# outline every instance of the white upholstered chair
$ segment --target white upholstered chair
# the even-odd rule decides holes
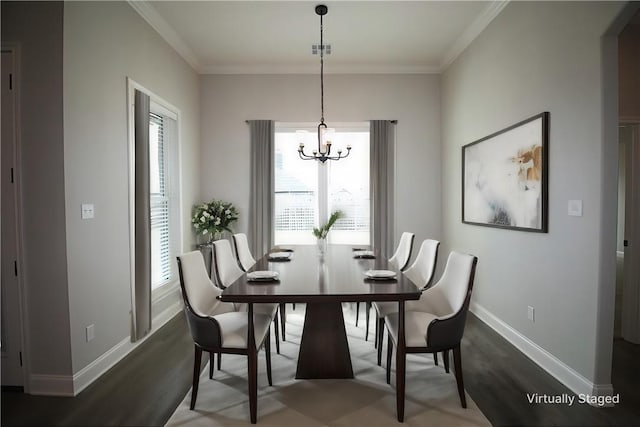
[[[395,252],[389,261],[392,264],[398,269],[402,271],[406,269],[411,257],[412,250],[415,234],[408,232],[403,232],[401,236],[400,240]]]
[[[256,262],[250,250],[246,234],[242,233],[237,233],[232,236],[238,266],[246,273]],[[281,303],[278,308],[280,315],[282,337],[282,341],[286,341],[285,334],[286,312],[285,303]],[[278,355],[280,351],[279,344],[279,335],[277,321],[276,319],[276,327],[275,331],[276,339],[276,348]]]
[[[407,353],[427,353],[444,352],[444,363],[446,372],[449,372],[449,351],[453,350],[454,366],[458,392],[462,407],[466,408],[461,361],[460,344],[463,334],[473,286],[477,261],[477,257],[452,251],[448,258],[444,273],[436,284],[423,292],[420,300],[405,310],[405,335],[406,351],[396,355],[398,368],[396,375],[405,375],[404,368]],[[390,366],[393,347],[397,347],[398,339],[399,313],[391,313],[384,318],[389,335],[387,357],[387,383],[390,383]],[[398,401],[399,413],[403,413],[404,397],[400,397]]]
[[[408,264],[411,257],[412,250],[415,234],[408,232],[403,232],[395,252],[388,262],[395,268],[401,271],[405,270],[405,269]],[[370,317],[371,303],[367,301],[365,313],[366,317],[365,334],[365,340],[368,340],[369,324]],[[356,305],[356,326],[358,325],[359,311],[359,302]],[[374,339],[374,344],[377,345],[377,340]]]
[[[245,272],[249,270],[256,262],[252,255],[249,247],[248,240],[246,234],[242,233],[237,233],[232,235],[237,260],[239,267]]]
[[[419,289],[424,290],[430,286],[433,280],[437,262],[438,249],[440,242],[432,239],[425,239],[422,243],[416,258],[411,266],[402,273]],[[387,315],[398,311],[398,303],[394,301],[386,301],[384,302],[374,302],[373,306],[376,311],[377,321],[375,331],[375,339],[377,340],[378,360],[378,365],[381,365],[382,345],[384,333],[384,319]],[[406,310],[410,310],[415,301],[407,301],[405,305]],[[434,352],[434,359],[437,365],[437,357]]]
[[[195,350],[194,360],[193,381],[190,409],[194,409],[197,397],[202,351],[212,354],[230,353],[248,355],[248,378],[251,422],[255,424],[257,417],[257,352],[263,345],[266,352],[267,373],[269,385],[272,385],[270,350],[270,328],[271,318],[267,315],[254,313],[253,305],[249,305],[248,311],[237,311],[234,304],[221,302],[218,298],[222,291],[214,286],[209,277],[200,251],[193,251],[177,257],[181,288],[184,304],[184,309],[189,329],[193,338]],[[210,377],[214,371],[210,368]]]
[[[232,251],[229,240],[224,239],[213,241],[212,256],[212,263],[218,287],[224,289],[233,284],[244,272],[237,263]],[[276,343],[276,353],[280,353],[277,310],[279,304],[261,303],[259,304],[254,304],[254,310],[256,313],[265,314],[271,317],[274,322]],[[237,305],[239,310],[246,310],[246,306],[244,304]]]

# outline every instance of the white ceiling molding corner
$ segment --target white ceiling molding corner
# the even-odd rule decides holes
[[[126,0],[129,4],[156,32],[184,59],[196,72],[200,73],[202,67],[195,54],[192,50],[147,0]]]
[[[453,44],[447,53],[446,53],[443,61],[439,68],[439,72],[444,72],[455,60],[484,30],[501,11],[506,7],[510,0],[503,1],[492,1],[485,9],[471,24]]]

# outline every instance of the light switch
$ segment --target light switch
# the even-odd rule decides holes
[[[86,327],[86,341],[88,342],[92,341],[95,337],[95,331],[94,324],[92,324]]]
[[[81,218],[84,219],[90,219],[94,218],[94,205],[92,204],[82,204],[81,207]]]
[[[534,314],[535,312],[533,307],[532,306],[528,306],[527,309],[527,317],[530,321],[534,322]]]
[[[568,205],[568,215],[570,216],[574,216],[581,217],[583,214],[583,207],[582,200],[569,200]]]

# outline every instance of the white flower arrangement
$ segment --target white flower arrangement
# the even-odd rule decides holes
[[[198,234],[209,235],[210,239],[214,238],[215,234],[225,231],[232,232],[231,225],[238,220],[238,213],[235,207],[230,203],[214,199],[214,200],[194,206],[194,212],[191,221]]]

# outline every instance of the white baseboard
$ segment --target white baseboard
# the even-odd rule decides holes
[[[47,375],[33,374],[29,376],[29,394],[35,395],[58,396],[74,396],[74,389],[73,378],[69,375]]]
[[[478,318],[497,332],[534,362],[575,393],[594,396],[609,396],[613,395],[613,388],[612,384],[595,384],[574,370],[559,359],[532,341],[494,315],[485,308],[478,304],[472,302],[470,306],[470,311],[475,314]]]
[[[31,375],[29,379],[29,394],[36,395],[63,396],[75,396],[83,390],[127,355],[138,346],[151,336],[161,327],[181,311],[182,305],[180,301],[177,301],[152,319],[153,331],[140,340],[132,344],[130,337],[126,337],[91,363],[73,375]]]
[[[86,388],[89,385],[123,358],[136,347],[136,343],[132,343],[129,337],[127,337],[99,357],[80,371],[73,375],[74,395],[76,395]]]
[[[131,342],[131,338],[127,337],[103,354],[97,359],[78,372],[73,377],[73,396],[78,394],[132,351],[151,336],[166,323],[181,311],[182,308],[180,300],[172,305],[152,319],[153,331],[135,343]]]

